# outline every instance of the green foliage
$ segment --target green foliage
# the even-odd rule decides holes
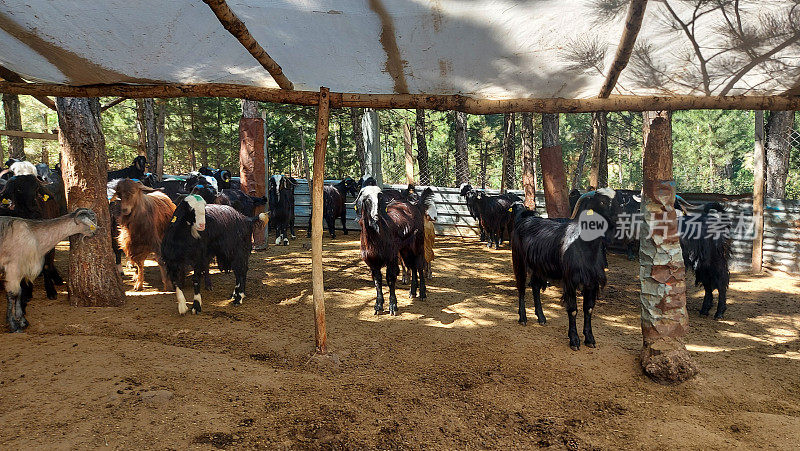
[[[753,111],[675,111],[672,122],[675,178],[680,191],[699,191],[738,194],[751,192],[753,180]],[[163,103],[166,115],[165,173],[185,173],[203,164],[238,171],[238,122],[241,115],[240,100],[219,98],[157,99],[156,109]],[[312,165],[317,108],[288,105],[262,104],[266,119],[270,172],[303,176],[305,161]],[[640,113],[608,113],[609,182],[612,187],[635,189],[641,187],[642,117]],[[501,179],[503,128],[503,114],[482,116],[469,115],[467,122],[468,157],[471,182],[478,187],[499,188]],[[405,183],[405,149],[403,128],[406,123],[410,126],[416,175],[418,171],[415,126],[416,112],[412,110],[379,111],[384,179],[389,183]],[[450,112],[426,111],[429,168],[433,185],[455,186],[454,115]],[[127,100],[103,113],[102,121],[111,168],[125,167],[138,153],[138,131],[135,100]],[[360,177],[350,108],[331,111],[330,132],[326,162],[326,178]],[[580,173],[581,188],[587,187],[591,153],[591,114],[560,114],[560,134],[568,183],[572,182],[582,152],[586,147],[588,155]],[[23,128],[28,131],[49,131],[57,126],[56,114],[28,96],[21,96]],[[787,197],[800,199],[800,134],[796,131],[791,154]],[[26,153],[30,161],[40,162],[44,147],[52,166],[58,159],[58,145],[56,141],[25,139]],[[516,184],[521,186],[521,115],[516,114]],[[540,115],[534,115],[534,147],[537,152],[541,145]],[[7,156],[8,142],[4,136],[3,146]],[[539,186],[541,190],[541,174],[537,163]],[[5,122],[0,108],[0,125]],[[106,104],[113,98],[104,98],[101,103]],[[41,114],[47,117],[46,128]]]

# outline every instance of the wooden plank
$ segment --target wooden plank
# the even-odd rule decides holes
[[[0,78],[1,78],[9,82],[24,83],[26,82],[20,75],[13,71],[3,66],[0,66]],[[44,95],[34,95],[33,97],[48,108],[56,112],[56,106],[54,101],[48,97]]]
[[[25,131],[9,130],[0,130],[0,135],[28,138],[31,139],[54,140],[58,140],[58,134],[50,133],[29,132]]]

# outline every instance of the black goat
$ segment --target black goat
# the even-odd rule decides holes
[[[541,305],[540,294],[551,280],[563,280],[563,295],[569,318],[569,343],[573,350],[579,350],[580,342],[576,327],[577,305],[577,290],[581,289],[583,296],[584,324],[584,343],[590,347],[596,347],[591,325],[591,314],[599,291],[606,283],[602,245],[602,238],[614,232],[612,219],[619,213],[619,206],[614,199],[614,189],[605,188],[582,195],[576,205],[570,222],[562,223],[536,217],[534,212],[518,209],[512,236],[512,263],[518,292],[519,324],[527,324],[525,305],[526,284],[532,288],[536,314],[539,324],[545,325],[546,321]],[[595,220],[577,213],[581,209],[598,215]],[[592,226],[604,225],[608,228],[604,231],[596,231]]]
[[[146,170],[147,158],[144,156],[138,156],[133,159],[131,166],[125,168],[113,171],[109,171],[107,175],[109,181],[116,179],[122,179],[126,178],[140,180],[140,181],[144,179],[146,174]]]
[[[199,195],[188,195],[176,208],[161,245],[161,257],[166,267],[167,274],[175,287],[179,313],[183,315],[190,310],[179,284],[183,281],[184,268],[190,265],[193,269],[193,279],[194,297],[191,309],[192,313],[201,313],[202,301],[200,291],[200,281],[203,274],[207,274],[210,261],[216,257],[220,270],[232,270],[236,280],[232,298],[233,305],[240,305],[245,296],[248,261],[252,246],[251,238],[254,224],[268,220],[265,213],[260,214],[258,218],[245,217],[231,207],[223,205],[208,205]]]
[[[343,234],[348,235],[348,230],[346,224],[346,215],[347,211],[345,206],[346,200],[346,196],[349,192],[354,197],[357,195],[356,190],[357,183],[350,177],[346,177],[334,185],[325,185],[323,188],[323,217],[327,225],[331,238],[335,238],[335,221],[338,217],[341,219]],[[307,233],[307,237],[311,237],[311,230],[312,218],[310,214]]]
[[[61,208],[51,192],[47,188],[44,182],[40,180],[34,175],[21,175],[10,178],[0,194],[0,204],[8,208],[6,215],[19,218],[40,220],[45,219],[51,219],[61,216]],[[57,299],[57,292],[55,286],[64,284],[64,280],[60,275],[55,265],[55,249],[50,249],[45,255],[42,271],[46,294],[49,299]]]
[[[505,234],[510,237],[512,231],[511,226],[513,223],[511,212],[509,210],[514,202],[522,201],[516,194],[506,193],[500,195],[490,196],[481,191],[476,193],[476,209],[479,215],[479,219],[486,234],[487,242],[487,247],[491,248],[493,244],[496,250],[501,245]]]
[[[288,245],[289,241],[287,234],[287,229],[292,239],[295,239],[294,226],[294,221],[295,217],[294,213],[295,205],[294,192],[297,182],[293,177],[280,175],[273,175],[269,181],[268,192],[270,219],[270,226],[275,228],[276,236],[275,245]]]
[[[479,206],[477,201],[478,193],[480,191],[475,190],[470,184],[466,183],[461,185],[460,190],[460,195],[465,198],[466,204],[471,217],[477,221],[479,229],[479,241],[486,241],[486,233],[480,220]]]
[[[266,205],[269,199],[265,196],[261,197],[250,196],[238,189],[225,189],[219,190],[217,181],[214,177],[196,173],[191,173],[184,183],[183,193],[192,193],[196,185],[200,184],[208,187],[209,189],[198,192],[203,195],[207,203],[212,203],[230,206],[246,217],[250,217],[254,216],[254,211],[257,206]],[[210,195],[216,195],[212,200]]]
[[[701,213],[697,214],[683,215],[679,217],[680,241],[685,267],[692,270],[695,274],[695,286],[702,284],[705,291],[704,300],[700,310],[702,316],[708,315],[713,303],[713,290],[718,290],[718,303],[714,318],[722,319],[727,308],[726,297],[730,279],[730,274],[728,265],[730,253],[731,241],[729,234],[729,223],[723,216],[726,209],[716,201],[701,206]],[[678,203],[686,203],[679,196]]]
[[[390,293],[389,310],[391,315],[397,315],[397,300],[395,292],[396,279],[399,271],[398,256],[402,258],[412,271],[412,280],[410,294],[411,298],[416,297],[419,288],[419,297],[424,300],[427,296],[424,268],[424,210],[430,206],[434,194],[429,188],[425,190],[416,202],[389,201],[377,186],[367,186],[360,191],[356,203],[361,229],[361,256],[370,269],[377,293],[375,307],[375,314],[382,313],[384,302],[381,268],[386,266],[386,278]]]

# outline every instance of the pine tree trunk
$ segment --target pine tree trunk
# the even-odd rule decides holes
[[[59,139],[62,156],[62,172],[66,189],[68,207],[70,211],[80,207],[89,208],[96,214],[98,226],[97,234],[92,237],[70,237],[69,280],[69,303],[75,306],[122,306],[125,299],[121,279],[117,271],[111,246],[110,217],[106,192],[106,174],[108,166],[105,144],[100,121],[100,104],[98,98],[56,98],[60,128]]]
[[[587,135],[584,141],[580,155],[573,176],[572,180],[571,189],[579,189],[582,180],[583,172],[582,172],[589,152],[592,147],[594,140],[593,134],[587,134]]]
[[[365,175],[374,177],[379,186],[383,186],[381,159],[380,134],[380,120],[378,112],[373,109],[367,109],[364,114],[362,120],[362,126],[364,138],[365,154]]]
[[[5,118],[5,126],[7,130],[13,130],[22,131],[20,104],[18,95],[4,94],[2,95]],[[9,146],[10,158],[21,159],[25,159],[24,144],[24,139],[21,137],[9,137]]]
[[[139,156],[147,156],[147,148],[146,125],[144,110],[144,99],[135,99],[136,106],[137,122],[137,135],[138,139],[137,144],[137,152]]]
[[[364,175],[365,171],[364,159],[365,153],[364,147],[363,132],[361,126],[363,111],[358,108],[352,107],[350,110],[350,114],[353,132],[353,139],[355,143],[356,153],[356,157],[358,161],[360,174],[359,177]]]
[[[548,216],[552,218],[562,218],[569,217],[570,213],[567,185],[562,152],[559,139],[559,114],[542,114],[542,143],[543,147],[540,152],[544,194],[545,192],[545,204]]]
[[[503,164],[504,183],[502,188],[507,189],[513,189],[515,185],[516,163],[515,134],[515,113],[504,113],[503,151],[504,155]]]
[[[470,183],[469,168],[467,146],[467,138],[466,134],[467,128],[467,113],[455,111],[454,116],[455,146],[455,186],[459,186],[465,183]]]
[[[592,127],[593,131],[592,150],[592,159],[589,184],[596,189],[608,186],[608,145],[607,138],[608,134],[607,117],[607,112],[597,112],[592,114]]]
[[[428,151],[426,137],[426,132],[425,109],[417,109],[416,112],[415,131],[417,144],[417,157],[419,172],[419,183],[424,186],[430,185],[430,175],[428,165]]]
[[[157,125],[157,148],[156,171],[155,173],[158,180],[162,180],[164,171],[164,161],[165,139],[165,130],[166,108],[166,100],[162,99],[158,101],[158,111],[156,123]]]
[[[46,140],[41,140],[41,162],[49,166],[49,154]],[[48,114],[45,112],[41,114],[43,125],[43,133],[49,133],[48,126]]]
[[[536,179],[535,170],[535,156],[533,138],[533,122],[532,113],[522,113],[521,124],[522,150],[522,181],[524,192],[525,206],[533,211],[536,207],[535,191],[536,187],[535,183]]]
[[[681,382],[694,376],[698,372],[683,342],[688,324],[686,300],[685,270],[678,235],[678,224],[674,207],[675,193],[671,131],[671,113],[664,111],[643,112],[643,192],[641,210],[643,217],[640,234],[640,244],[641,324],[643,336],[643,348],[641,354],[641,364],[646,374],[660,382]]]
[[[197,141],[195,135],[194,99],[190,98],[186,98],[189,108],[190,125],[189,138],[189,153],[190,163],[192,171],[196,171],[198,167],[197,168],[196,147]]]
[[[151,98],[147,98],[143,100],[143,115],[145,135],[145,141],[147,161],[147,168],[149,172],[157,174],[158,156],[158,138],[155,107],[155,101]]]
[[[481,188],[486,189],[487,180],[488,148],[488,143],[484,142],[481,151],[480,173],[481,181]]]
[[[241,100],[242,116],[239,123],[240,150],[239,154],[241,189],[245,194],[257,197],[262,197],[266,194],[264,156],[264,125],[257,101]],[[255,226],[253,233],[254,242],[258,245],[264,245],[264,226]],[[256,216],[263,211],[263,207],[259,206],[254,210]]]
[[[770,111],[765,127],[766,131],[766,194],[767,198],[785,199],[786,184],[789,167],[789,158],[791,150],[791,136],[794,120],[794,111]]]
[[[405,162],[405,167],[406,181],[409,185],[415,183],[414,173],[413,150],[411,131],[410,126],[406,120],[403,125],[403,132],[405,156],[404,160]]]

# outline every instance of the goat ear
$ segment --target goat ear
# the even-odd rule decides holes
[[[144,185],[143,184],[140,188],[143,192],[147,193],[160,192],[160,190],[155,188],[148,187]]]

